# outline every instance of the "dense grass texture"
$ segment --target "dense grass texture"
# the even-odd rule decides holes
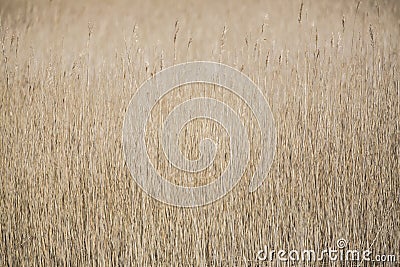
[[[370,249],[376,254],[396,254],[400,265],[399,91],[400,5],[398,1],[245,1],[130,1],[9,1],[0,1],[0,40],[1,44],[0,83],[0,266],[7,266],[257,266],[256,253],[266,246],[272,249],[323,249],[334,246],[339,238],[345,238],[352,249]],[[226,167],[229,151],[229,138],[221,127],[213,121],[202,119],[193,121],[181,135],[181,149],[190,158],[198,157],[198,141],[205,137],[213,138],[220,144],[214,164],[205,171],[194,175],[183,174],[171,167],[163,153],[159,136],[160,125],[172,108],[185,100],[198,96],[209,96],[225,102],[238,112],[249,132],[251,147],[251,160],[239,184],[224,198],[210,205],[193,209],[168,206],[151,198],[135,184],[124,161],[121,139],[123,118],[130,99],[141,84],[159,70],[176,64],[194,60],[211,60],[229,65],[245,73],[261,88],[272,109],[277,130],[277,148],[273,165],[263,185],[254,194],[247,191],[249,181],[259,157],[259,130],[252,114],[242,102],[223,88],[207,85],[195,85],[178,88],[159,102],[152,112],[147,135],[148,153],[157,170],[171,181],[180,185],[195,186],[215,180]]]

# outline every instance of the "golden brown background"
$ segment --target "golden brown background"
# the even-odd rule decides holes
[[[97,1],[10,1],[0,1],[1,62],[0,67],[0,153],[1,157],[0,178],[0,265],[25,266],[41,265],[102,266],[117,265],[150,266],[238,266],[257,265],[255,253],[266,246],[272,249],[323,249],[334,246],[339,238],[346,238],[351,249],[370,249],[376,254],[400,254],[399,103],[399,62],[400,6],[398,1]],[[274,114],[278,135],[276,156],[270,172],[263,185],[253,194],[247,193],[247,185],[257,160],[257,134],[251,114],[244,112],[242,118],[252,134],[252,158],[246,174],[235,189],[224,198],[210,205],[194,209],[171,207],[152,199],[134,183],[124,162],[121,140],[123,116],[130,99],[141,83],[163,68],[191,60],[211,60],[224,63],[243,71],[263,90]],[[148,151],[159,172],[167,175],[174,182],[175,173],[170,170],[157,141],[157,126],[174,103],[195,96],[196,90],[181,92],[159,103],[151,119],[155,126],[148,134],[153,143]],[[196,157],[198,135],[221,137],[222,148],[227,148],[227,138],[216,125],[206,121],[199,121],[191,125],[182,148],[188,156]],[[182,182],[188,185],[197,185],[216,178],[226,164],[222,151],[208,175],[196,175]],[[203,94],[219,98],[221,89],[203,85]],[[240,103],[228,96],[223,99],[240,110]]]

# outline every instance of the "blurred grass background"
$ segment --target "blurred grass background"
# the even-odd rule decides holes
[[[256,253],[265,246],[271,249],[310,249],[321,250],[334,246],[340,237],[348,240],[350,249],[370,249],[376,254],[400,254],[399,162],[399,58],[400,8],[397,1],[249,1],[245,4],[235,1],[0,1],[1,62],[0,67],[1,94],[0,109],[1,132],[0,203],[0,265],[24,266],[45,265],[230,266],[256,265]],[[208,206],[192,209],[171,207],[152,199],[134,183],[124,162],[121,143],[122,120],[129,100],[143,81],[163,68],[191,60],[211,60],[224,63],[243,71],[263,90],[274,114],[278,135],[277,151],[271,171],[261,188],[251,195],[246,191],[254,161],[236,188],[223,199]],[[150,156],[158,165],[158,172],[170,172],[157,142],[157,127],[171,104],[195,96],[195,90],[184,92],[178,88],[154,114],[149,139],[156,141],[149,149]],[[227,163],[219,157],[210,176],[194,175],[192,183],[197,184],[216,177]],[[196,132],[196,125],[208,130],[197,132],[203,134],[220,133],[217,125],[204,121],[190,126],[189,131]],[[188,154],[197,152],[193,135],[183,136]],[[204,94],[218,98],[224,92],[210,86],[203,86]],[[253,129],[252,159],[257,160],[257,129]],[[240,108],[235,99],[228,95],[224,100]],[[247,114],[246,124],[251,126],[251,114]]]

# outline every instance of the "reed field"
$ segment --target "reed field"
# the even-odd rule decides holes
[[[400,8],[400,1],[300,1],[170,1],[53,0],[44,1],[0,0],[0,135],[0,266],[355,266],[353,262],[299,262],[259,261],[256,254],[265,248],[279,250],[322,250],[336,247],[338,239],[346,239],[348,249],[372,250],[372,255],[396,255],[393,262],[357,262],[364,266],[400,266],[400,174],[399,170]],[[199,158],[199,141],[204,138],[216,140],[219,145],[213,165],[198,173],[183,173],[171,165],[163,152],[160,137],[160,126],[173,108],[188,99],[205,96],[222,101],[238,112],[240,119],[247,129],[250,143],[250,160],[243,176],[231,192],[216,202],[195,208],[185,208],[168,205],[152,198],[135,183],[126,164],[121,135],[125,113],[131,99],[142,83],[159,71],[180,63],[199,60],[221,62],[246,74],[262,90],[274,116],[277,138],[276,150],[272,166],[262,186],[252,193],[248,192],[249,181],[259,161],[260,130],[251,111],[240,98],[221,87],[204,84],[187,85],[177,88],[158,102],[150,114],[146,135],[147,153],[158,173],[175,184],[187,186],[204,185],[218,178],[227,166],[230,146],[227,132],[214,121],[200,118],[187,125],[180,135],[181,151],[191,159]]]

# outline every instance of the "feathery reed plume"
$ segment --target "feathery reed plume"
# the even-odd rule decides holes
[[[175,28],[173,39],[174,47],[174,55],[173,61],[174,65],[177,59],[177,37],[179,30],[179,20],[176,20],[175,23],[174,29]]]
[[[224,25],[223,30],[221,34],[220,41],[220,49],[219,58],[219,62],[222,62],[222,58],[224,50],[226,38],[226,34],[228,29],[226,25]]]
[[[369,32],[371,44],[372,48],[373,47],[375,46],[374,33],[374,31],[371,23],[369,26]]]
[[[298,16],[298,23],[301,23],[302,19],[302,14],[304,2],[301,2],[301,3]]]

